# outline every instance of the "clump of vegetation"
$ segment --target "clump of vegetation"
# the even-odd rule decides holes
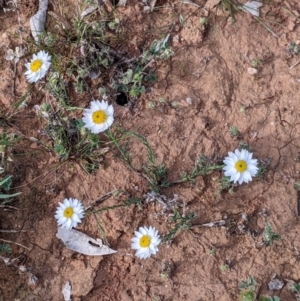
[[[4,173],[8,169],[10,162],[14,161],[13,160],[11,154],[12,147],[13,147],[18,140],[19,139],[18,135],[14,134],[15,133],[9,134],[5,133],[0,134],[0,152],[1,156],[0,165],[0,174]]]
[[[239,149],[240,149],[243,150],[241,149],[249,150],[249,145],[244,141],[240,141],[239,144]]]
[[[300,301],[300,283],[292,282],[290,284],[289,282],[288,289],[293,293],[294,293],[295,296],[297,301]]]
[[[300,55],[300,44],[294,43],[295,42],[290,42],[287,47],[288,50],[291,54],[296,55]]]
[[[129,131],[119,128],[115,128],[115,131],[109,130],[106,135],[109,139],[112,144],[116,147],[120,154],[122,159],[129,168],[141,174],[148,182],[150,187],[152,191],[159,192],[160,188],[165,188],[169,186],[169,183],[167,179],[167,172],[166,168],[164,164],[157,164],[156,161],[155,155],[150,146],[146,138],[133,132]],[[146,150],[148,162],[144,164],[139,168],[134,167],[131,160],[127,146],[128,146],[129,138],[137,138],[144,146]]]
[[[263,230],[262,238],[264,243],[269,246],[273,245],[274,240],[279,240],[281,239],[280,235],[279,235],[272,231],[271,226],[269,222],[268,221],[265,225],[264,232]]]
[[[256,282],[254,278],[255,277],[250,277],[246,280],[241,282],[240,287],[239,285],[239,290],[241,290],[240,296],[240,300],[243,301],[254,301],[256,296],[255,290],[256,288]]]
[[[276,296],[263,296],[257,297],[256,290],[256,282],[254,278],[255,277],[250,277],[246,280],[241,282],[239,289],[241,290],[240,297],[240,301],[280,301],[280,298]]]
[[[222,191],[226,190],[230,193],[233,193],[233,186],[231,180],[230,182],[230,177],[224,176],[220,179],[220,180],[217,186],[217,194],[221,195]]]
[[[112,15],[98,20],[88,20],[80,15],[86,7],[81,7],[77,16],[70,21],[62,18],[57,19],[55,13],[51,13],[55,16],[54,23],[49,28],[49,32],[42,37],[45,45],[41,45],[50,52],[53,57],[52,70],[58,74],[56,79],[52,79],[45,87],[49,92],[61,101],[67,98],[65,86],[65,82],[71,82],[74,88],[76,93],[81,94],[89,90],[89,79],[96,79],[101,75],[104,87],[111,91],[111,95],[118,93],[124,93],[133,100],[146,91],[146,86],[152,84],[156,79],[154,72],[151,68],[151,64],[159,60],[167,60],[174,54],[168,44],[169,34],[160,40],[153,41],[149,48],[144,49],[142,55],[135,57],[129,56],[126,51],[114,49],[118,40],[120,40],[124,30],[120,20]],[[58,28],[58,32],[51,32],[52,27]],[[114,35],[110,34],[113,29]]]
[[[117,103],[123,105],[138,98],[156,79],[153,67],[155,62],[169,59],[173,54],[168,42],[170,35],[166,34],[163,38],[155,40],[143,49],[142,53],[136,56],[130,55],[126,50],[122,39],[124,32],[120,19],[116,17],[114,13],[103,12],[103,6],[99,6],[99,10],[90,15],[85,13],[90,7],[99,5],[95,1],[84,1],[78,3],[76,15],[69,18],[62,8],[58,14],[55,9],[51,12],[47,31],[39,36],[39,43],[33,40],[27,40],[29,53],[44,52],[49,59],[49,65],[45,74],[45,84],[41,82],[37,83],[51,96],[47,104],[42,104],[37,111],[47,124],[41,132],[51,139],[51,144],[40,140],[35,141],[56,153],[61,161],[74,160],[88,172],[98,169],[101,157],[107,150],[100,141],[98,136],[92,134],[85,130],[81,120],[74,119],[70,116],[69,111],[82,110],[82,107],[77,107],[75,95],[83,94],[90,91],[93,86],[93,80],[101,78],[101,91],[105,91],[105,94],[99,92],[104,99],[116,99]],[[168,186],[165,175],[166,171],[163,165],[159,166],[154,163],[154,157],[149,153],[149,164],[142,167],[143,173],[148,179],[152,188]],[[29,74],[34,74],[35,70],[28,69]],[[30,82],[37,82],[42,78],[33,77],[37,79]],[[118,102],[120,95],[126,99]],[[30,85],[30,89],[34,89],[36,85]]]
[[[195,217],[196,219],[196,214],[193,212],[191,212],[186,215],[182,213],[177,209],[174,209],[173,213],[169,218],[169,222],[175,222],[175,225],[171,231],[163,237],[163,242],[170,242],[175,235],[179,230],[187,230],[192,226],[191,222]]]
[[[53,151],[59,158],[61,161],[72,160],[78,163],[85,171],[90,172],[97,170],[99,166],[102,157],[108,150],[104,143],[100,143],[99,135],[94,134],[85,128],[84,123],[81,119],[71,119],[65,116],[65,110],[61,109],[55,110],[49,103],[45,103],[40,106],[36,106],[37,114],[47,122],[47,125],[43,128],[43,133],[48,139],[45,141],[36,139],[36,142],[40,143],[48,149]],[[50,139],[51,144],[47,143]]]
[[[257,173],[257,178],[261,181],[263,180],[264,176],[267,171],[269,166],[270,166],[271,160],[272,159],[269,159],[265,161],[259,160],[259,164],[258,167],[259,169]]]
[[[237,137],[238,137],[238,136],[240,133],[237,127],[233,126],[232,125],[229,129],[229,133],[232,138]]]
[[[0,243],[0,253],[11,253],[12,251],[10,245],[6,243]]]
[[[113,84],[113,86],[117,92],[122,92],[128,94],[131,98],[135,98],[144,93],[146,89],[144,84],[148,83],[150,84],[156,81],[156,76],[150,68],[149,73],[145,71],[151,63],[152,63],[156,60],[166,60],[170,58],[173,54],[172,50],[169,48],[168,44],[169,34],[167,36],[157,41],[153,42],[149,49],[145,50],[142,54],[137,60],[134,67],[128,68],[124,73],[119,73]]]
[[[12,194],[8,194],[5,192],[8,192],[10,190],[12,182],[12,176],[8,175],[9,176],[3,177],[5,178],[0,181],[0,200],[12,198],[19,195],[20,193],[20,192]]]
[[[198,158],[196,158],[194,165],[194,167],[191,172],[188,173],[186,172],[181,175],[181,180],[176,182],[194,182],[196,177],[200,175],[200,176],[204,176],[211,172],[215,170],[220,170],[224,167],[221,165],[215,164],[205,156],[201,153]]]
[[[6,208],[5,207],[11,200],[13,198],[21,194],[22,193],[18,192],[13,194],[8,194],[7,192],[11,189],[12,179],[11,180],[12,176],[10,175],[6,175],[0,182],[0,204],[2,208]],[[0,243],[0,253],[11,253],[11,250],[10,245],[4,242],[5,243]]]
[[[197,176],[204,176],[213,171],[222,169],[224,165],[219,165],[214,163],[202,154],[195,160],[194,166],[191,172],[186,172],[182,173],[180,179],[170,182],[167,177],[167,170],[165,164],[157,164],[154,152],[152,150],[146,138],[133,132],[122,129],[117,127],[113,130],[109,130],[106,134],[110,141],[116,148],[121,156],[122,159],[129,168],[141,174],[149,183],[151,190],[158,192],[163,188],[169,187],[171,185],[187,182],[193,183]],[[148,162],[139,168],[133,166],[129,153],[128,142],[129,144],[129,138],[137,138],[144,146],[146,150]]]
[[[243,301],[254,301],[255,299],[255,292],[248,290],[250,291],[245,291],[241,293],[240,294],[240,300]]]

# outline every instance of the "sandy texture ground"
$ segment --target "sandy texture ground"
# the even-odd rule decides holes
[[[220,196],[216,192],[221,173],[215,171],[204,177],[198,176],[194,183],[177,184],[162,190],[169,199],[176,194],[186,214],[193,212],[197,215],[190,230],[180,230],[170,244],[162,244],[156,256],[146,260],[137,259],[130,247],[130,240],[135,230],[142,225],[152,225],[164,236],[175,226],[167,220],[173,211],[163,212],[158,202],[107,210],[85,218],[78,229],[94,237],[101,237],[96,223],[100,223],[111,248],[118,250],[118,254],[102,257],[88,257],[69,250],[55,237],[57,227],[54,215],[58,203],[66,197],[77,197],[87,206],[106,193],[116,190],[123,192],[117,196],[112,195],[99,205],[97,209],[119,204],[131,197],[142,197],[150,190],[147,181],[137,173],[128,169],[112,146],[106,155],[99,170],[92,174],[87,174],[75,163],[71,161],[60,165],[58,157],[28,138],[33,137],[40,139],[44,123],[35,113],[34,107],[49,97],[43,90],[35,89],[26,100],[27,107],[15,110],[15,105],[26,91],[27,85],[24,75],[26,56],[17,64],[15,71],[12,63],[5,60],[7,49],[26,44],[29,34],[29,18],[37,10],[37,1],[30,0],[19,5],[19,12],[0,12],[0,95],[2,120],[10,116],[9,121],[2,126],[2,131],[14,132],[24,138],[13,150],[11,168],[15,189],[24,192],[12,206],[19,208],[0,213],[0,229],[24,230],[17,233],[1,233],[1,238],[21,243],[28,250],[13,244],[11,258],[19,258],[15,266],[7,266],[0,261],[0,300],[49,300],[62,301],[62,285],[69,280],[72,287],[72,300],[91,301],[144,300],[230,301],[238,300],[240,282],[252,276],[257,280],[257,293],[280,296],[281,300],[296,300],[286,287],[289,280],[300,281],[299,260],[300,256],[299,223],[296,213],[297,193],[293,186],[299,178],[299,135],[300,65],[293,66],[300,58],[287,51],[288,43],[299,41],[300,29],[299,23],[300,5],[297,0],[273,1],[262,8],[263,20],[272,20],[271,32],[247,13],[236,13],[234,22],[228,13],[209,1],[194,0],[200,7],[175,1],[157,1],[158,9],[148,14],[142,14],[142,1],[128,0],[126,6],[116,9],[128,43],[122,46],[134,54],[162,33],[170,32],[171,47],[175,54],[171,59],[156,66],[157,82],[135,102],[132,108],[117,105],[113,96],[108,99],[115,109],[115,124],[146,137],[159,163],[165,163],[170,181],[179,179],[181,173],[192,169],[195,159],[201,153],[216,161],[221,160],[242,141],[248,144],[255,157],[264,162],[270,162],[262,180],[255,178],[253,182],[236,187],[233,194],[224,191]],[[146,160],[147,154],[141,143],[133,139],[130,144],[130,156],[138,169]],[[282,237],[271,246],[263,245],[261,235],[267,220],[275,232]],[[275,275],[285,283],[281,291],[269,292],[267,284]],[[28,285],[28,276],[17,268],[21,263],[38,279],[36,285]],[[75,101],[78,106],[87,106],[91,97],[87,92]],[[199,225],[219,220],[226,221],[222,227],[203,227]],[[241,134],[233,139],[228,132],[230,126],[236,126]],[[200,25],[199,18],[209,18],[206,25]],[[183,27],[179,21],[179,14],[184,17]],[[56,6],[51,4],[49,9],[55,12]],[[72,11],[76,5],[71,2],[69,6]],[[95,82],[92,89],[96,92],[98,87]],[[80,112],[73,117],[81,118]]]

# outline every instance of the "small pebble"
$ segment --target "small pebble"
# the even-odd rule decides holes
[[[186,97],[186,101],[190,106],[192,104],[192,100],[189,96],[187,99]]]
[[[258,73],[258,70],[252,67],[249,67],[248,69],[248,73],[252,75],[254,75]]]

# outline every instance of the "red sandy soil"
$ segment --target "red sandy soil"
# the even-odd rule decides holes
[[[27,249],[11,243],[13,253],[1,255],[17,259],[14,266],[7,266],[0,260],[0,301],[23,300],[64,301],[61,291],[64,283],[69,280],[72,288],[72,300],[91,301],[107,300],[162,301],[206,301],[210,300],[227,301],[239,300],[239,283],[252,275],[256,280],[258,294],[277,295],[283,300],[297,300],[287,289],[288,280],[300,281],[299,258],[300,244],[298,219],[296,215],[297,191],[292,187],[299,178],[300,125],[299,120],[300,65],[290,68],[300,58],[286,51],[288,43],[299,41],[300,33],[299,19],[289,13],[300,15],[300,4],[297,0],[273,1],[261,9],[262,21],[270,25],[273,34],[247,13],[236,13],[234,22],[229,13],[209,1],[199,0],[194,2],[208,10],[178,1],[156,1],[158,9],[144,15],[142,1],[130,0],[116,11],[126,37],[124,48],[135,55],[154,40],[165,35],[174,23],[170,38],[174,57],[156,66],[157,80],[153,87],[135,101],[132,108],[117,105],[113,96],[107,99],[115,108],[115,124],[146,137],[159,163],[165,163],[170,181],[178,180],[181,173],[192,169],[195,160],[200,153],[215,160],[221,160],[242,141],[246,142],[257,159],[270,163],[262,180],[255,178],[252,182],[234,188],[234,193],[217,194],[217,184],[223,174],[214,172],[204,177],[198,176],[194,183],[177,184],[160,191],[170,199],[176,194],[186,214],[193,212],[198,216],[189,230],[180,230],[170,243],[161,244],[157,254],[146,260],[136,258],[130,244],[133,233],[139,226],[154,226],[163,237],[175,226],[167,220],[173,212],[163,212],[158,202],[107,210],[96,216],[92,214],[84,218],[78,229],[93,237],[101,237],[96,222],[101,224],[110,247],[118,251],[115,255],[90,257],[68,250],[56,237],[57,224],[54,215],[58,202],[70,197],[80,199],[85,207],[106,193],[116,190],[123,192],[104,200],[96,209],[120,204],[130,197],[142,197],[150,190],[147,181],[137,173],[127,168],[113,147],[106,153],[100,169],[92,174],[87,174],[72,160],[59,166],[59,158],[40,145],[26,138],[42,139],[40,132],[46,124],[35,112],[34,107],[48,100],[50,96],[38,88],[26,98],[27,107],[14,110],[14,106],[27,89],[24,64],[31,56],[24,56],[13,73],[13,63],[5,60],[7,49],[26,44],[29,36],[29,17],[37,11],[37,1],[28,0],[19,4],[19,21],[17,12],[0,13],[0,97],[2,118],[10,118],[1,131],[16,133],[25,139],[14,147],[11,154],[10,174],[14,177],[14,189],[23,193],[11,204],[18,209],[0,210],[0,229],[23,230],[17,233],[1,233],[1,238],[23,244]],[[148,159],[143,144],[133,139],[130,144],[130,153],[134,166],[140,168]],[[262,245],[261,234],[267,221],[271,224],[272,230],[282,237],[271,246]],[[266,286],[275,274],[285,285],[281,291],[270,292]],[[74,101],[79,106],[87,107],[92,97],[87,92]],[[198,225],[222,219],[227,220],[224,227],[202,227]],[[20,271],[20,264],[37,277],[37,284],[28,285],[28,274]],[[241,134],[233,139],[228,132],[230,126],[236,126]],[[67,11],[75,11],[76,4],[66,3],[63,8]],[[94,97],[99,98],[97,83],[93,83],[92,89]],[[209,18],[207,25],[200,25],[199,17]],[[247,70],[254,65],[258,72],[253,75]],[[186,22],[181,26],[179,20],[180,13]],[[51,4],[49,9],[55,12],[56,6]],[[247,215],[247,221],[242,220],[242,215]]]

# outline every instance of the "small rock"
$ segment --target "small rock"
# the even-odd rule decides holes
[[[281,290],[284,284],[283,282],[276,278],[272,279],[268,284],[269,290],[272,291],[277,290]]]
[[[71,301],[71,287],[69,281],[66,281],[64,285],[63,284],[62,293],[65,301]]]
[[[251,67],[248,68],[248,73],[251,75],[256,75],[258,72],[259,71],[255,68]]]
[[[192,104],[192,100],[189,96],[187,99],[186,97],[186,101],[190,106]]]

